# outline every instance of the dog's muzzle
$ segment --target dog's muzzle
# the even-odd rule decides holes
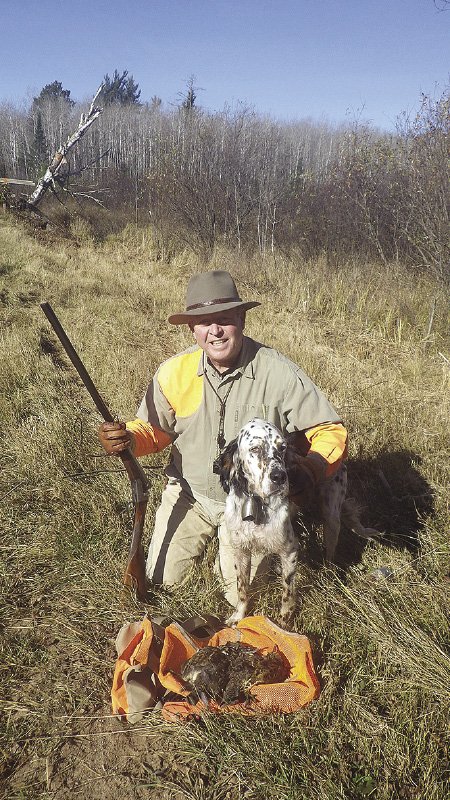
[[[287,479],[287,475],[284,469],[280,467],[274,467],[271,471],[269,475],[271,482],[277,485],[283,484]]]

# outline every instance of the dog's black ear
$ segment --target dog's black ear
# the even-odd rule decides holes
[[[290,471],[296,469],[298,462],[302,457],[297,449],[288,443],[285,453],[284,457],[284,461],[287,472],[290,473]]]
[[[245,475],[241,463],[237,468],[232,471],[230,478],[230,486],[233,490],[237,497],[241,498],[244,494],[248,495],[249,487],[248,481]]]
[[[309,451],[310,447],[310,443],[307,439],[304,431],[295,431],[285,435],[285,439],[287,443],[288,447],[288,451],[292,449],[296,453],[302,456],[306,456]]]
[[[220,482],[222,487],[226,493],[229,493],[230,487],[230,476],[233,465],[235,453],[237,452],[237,438],[232,440],[214,462],[212,471],[220,476]]]

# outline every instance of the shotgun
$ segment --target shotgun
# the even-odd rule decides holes
[[[143,469],[129,448],[118,454],[122,460],[130,481],[134,508],[134,524],[127,564],[123,580],[125,585],[135,590],[138,599],[145,602],[147,598],[146,588],[145,563],[142,541],[143,530],[148,497],[149,483]],[[114,422],[115,419],[98,391],[48,301],[40,304],[43,311],[90,395],[98,411],[103,418],[105,422]]]

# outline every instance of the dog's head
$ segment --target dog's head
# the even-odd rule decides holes
[[[223,452],[215,462],[215,470],[220,476],[221,485],[227,493],[232,489],[239,496],[246,494],[255,494],[264,499],[276,494],[284,496],[288,494],[288,479],[284,459],[287,446],[285,440],[277,428],[269,422],[255,418],[245,425],[241,430],[237,438],[230,442]]]

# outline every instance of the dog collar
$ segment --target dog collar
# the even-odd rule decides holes
[[[242,505],[241,515],[243,521],[249,521],[253,522],[257,525],[264,524],[267,520],[267,506],[259,495],[244,493],[246,494],[246,498]]]

